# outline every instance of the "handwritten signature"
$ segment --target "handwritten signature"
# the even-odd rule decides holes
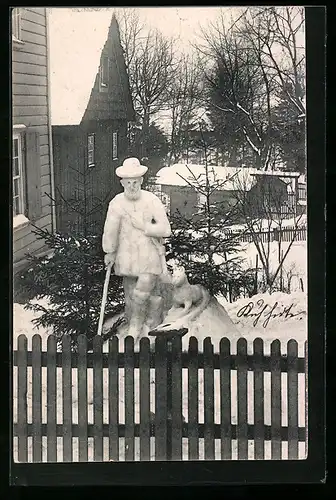
[[[278,302],[274,302],[273,306],[265,303],[263,299],[259,299],[256,304],[252,301],[240,308],[237,313],[237,317],[254,317],[253,325],[255,328],[261,319],[265,319],[262,324],[263,328],[267,327],[271,319],[276,318],[280,318],[287,319],[296,317],[304,314],[304,310],[297,313],[292,312],[294,305],[293,303],[289,305],[284,307],[280,312],[274,312],[278,305]],[[269,312],[266,308],[270,308]]]

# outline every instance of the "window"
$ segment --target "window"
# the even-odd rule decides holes
[[[118,159],[118,134],[117,132],[113,132],[112,137],[112,154],[113,158],[111,159],[115,160]]]
[[[306,198],[306,186],[301,184],[301,185],[298,186],[298,196],[299,200],[305,200]]]
[[[93,167],[95,164],[95,135],[93,134],[89,134],[88,137],[87,145],[88,151],[88,165],[89,167]]]
[[[104,90],[107,89],[108,85],[109,75],[109,59],[107,56],[103,56],[99,72],[100,84],[100,90]]]
[[[23,157],[22,140],[22,136],[18,133],[14,133],[13,138],[12,149],[12,165],[13,187],[13,217],[20,215],[24,215],[25,209],[24,191],[23,168]]]
[[[19,8],[14,8],[12,12],[12,36],[14,41],[20,41],[21,37],[21,9]]]
[[[16,50],[20,50],[24,44],[24,43],[21,39],[21,13],[22,9],[20,8],[14,8],[12,11],[12,49]]]
[[[36,221],[42,214],[41,170],[40,133],[33,128],[18,124],[13,126],[12,147],[12,174],[13,196],[13,228],[16,229],[32,221]]]

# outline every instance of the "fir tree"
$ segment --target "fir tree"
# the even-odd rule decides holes
[[[230,226],[235,223],[235,207],[223,201],[223,188],[226,182],[232,181],[232,179],[219,179],[209,165],[208,159],[209,155],[208,146],[203,134],[204,124],[200,125],[201,145],[204,149],[205,167],[205,173],[197,177],[193,174],[192,166],[188,167],[190,178],[183,178],[188,185],[197,192],[201,199],[195,214],[192,218],[183,215],[179,213],[171,215],[172,233],[167,245],[167,260],[178,260],[186,269],[190,282],[202,284],[213,295],[222,294],[231,300],[237,296],[241,288],[252,286],[253,280],[252,273],[244,272],[241,266],[241,259],[235,255],[239,249],[239,238],[229,230]]]
[[[75,349],[78,335],[85,334],[90,340],[96,335],[100,311],[105,274],[103,253],[101,245],[101,228],[98,228],[93,214],[99,211],[105,213],[107,208],[106,200],[93,200],[88,198],[90,175],[86,168],[84,172],[78,172],[79,192],[83,196],[77,196],[76,202],[67,200],[59,192],[63,207],[67,208],[68,217],[76,220],[72,230],[53,233],[46,229],[41,229],[35,226],[33,231],[38,239],[43,239],[45,244],[49,251],[46,256],[42,257],[26,254],[29,264],[27,268],[18,279],[17,285],[23,292],[36,299],[47,298],[49,305],[45,306],[37,302],[27,302],[26,308],[40,313],[39,317],[34,320],[35,325],[50,328],[59,341],[66,334],[71,336],[73,348]],[[105,314],[118,314],[124,309],[124,299],[122,282],[119,277],[111,275]]]

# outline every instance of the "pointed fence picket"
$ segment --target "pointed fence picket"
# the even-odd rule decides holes
[[[182,460],[182,446],[183,428],[182,389],[182,342],[179,336],[172,341],[171,350],[171,391],[172,397],[171,414],[171,448],[172,454],[171,459],[175,461]]]
[[[262,362],[264,351],[264,347],[262,339],[259,338],[254,340],[253,347],[253,361],[254,395],[254,453],[255,459],[264,459],[265,438],[264,427],[264,374]]]
[[[155,341],[155,422],[155,459],[160,461],[166,459],[167,453],[167,427],[168,419],[167,396],[167,342],[165,338],[157,337]]]
[[[140,460],[146,461],[150,461],[150,443],[151,429],[150,406],[150,342],[148,338],[142,338],[140,341],[139,370],[140,371],[139,378],[140,392],[139,396],[140,410]]]
[[[40,336],[35,335],[32,340],[32,428],[33,450],[33,461],[37,463],[42,461],[42,403],[41,392],[42,382],[41,345],[42,344]]]
[[[78,340],[78,352],[77,381],[77,385],[78,391],[77,395],[78,399],[78,422],[79,462],[88,462],[88,405],[87,396],[87,340],[85,336],[80,336]]]
[[[191,338],[189,342],[189,347],[188,386],[188,448],[189,460],[197,460],[199,457],[199,433],[198,418],[199,412],[198,408],[199,404],[198,389],[198,340],[195,338]]]
[[[79,336],[77,352],[72,352],[70,340],[66,335],[62,340],[62,349],[58,351],[55,336],[48,337],[47,350],[43,351],[40,335],[34,335],[30,350],[25,336],[20,334],[13,358],[16,380],[14,397],[17,401],[17,414],[14,421],[14,438],[17,442],[16,460],[20,462],[88,461],[90,456],[95,461],[113,460],[199,460],[203,456],[200,442],[204,442],[204,460],[250,459],[249,441],[253,444],[254,460],[266,459],[265,444],[270,441],[271,459],[282,459],[282,443],[288,443],[288,459],[298,459],[300,447],[307,446],[307,409],[304,426],[299,425],[299,405],[307,404],[307,343],[303,357],[298,355],[298,344],[294,339],[287,342],[287,355],[281,355],[281,344],[279,340],[272,341],[270,355],[265,356],[263,339],[254,339],[252,354],[248,354],[246,339],[238,339],[236,354],[232,354],[232,346],[228,338],[221,339],[216,353],[210,337],[201,343],[194,337],[189,338],[188,351],[183,351],[180,337],[170,340],[159,338],[151,345],[148,337],[140,340],[139,350],[135,350],[133,337],[127,337],[124,342],[115,337],[108,341],[108,352],[104,352],[102,338],[96,337],[89,352],[86,336]],[[265,390],[270,394],[270,425],[265,423]],[[285,400],[287,408],[287,425],[282,425],[283,405]],[[286,374],[286,400],[282,396],[282,374]],[[305,378],[305,391],[299,391],[299,374]],[[43,393],[47,404],[46,415],[47,420],[43,422]],[[253,404],[253,424],[249,420],[249,407]],[[150,389],[152,381],[156,384],[153,402]],[[88,409],[91,403],[93,407],[93,424],[90,419]],[[187,395],[182,389],[187,370]],[[104,380],[108,385],[108,398],[104,397]],[[219,394],[214,392],[218,378],[220,383]],[[47,381],[43,382],[42,369],[47,371]],[[237,393],[231,379],[235,372]],[[253,384],[249,382],[249,372],[253,372]],[[203,407],[198,392],[203,390]],[[265,379],[265,373],[270,374],[270,384]],[[108,440],[107,454],[104,445],[104,439]],[[150,444],[154,437],[155,453]],[[89,369],[93,372],[92,381],[88,374]],[[150,410],[153,403],[155,407],[154,415]],[[201,408],[203,416],[202,423],[199,419]],[[155,370],[155,382],[150,374]],[[46,440],[46,455],[42,445]],[[108,372],[104,379],[104,370]]]
[[[47,462],[57,462],[57,437],[56,420],[57,416],[56,403],[56,354],[57,350],[56,339],[54,336],[49,336],[47,344],[47,379],[48,383],[47,398]]]
[[[63,412],[63,462],[72,462],[73,458],[72,435],[72,378],[71,355],[71,344],[69,336],[64,336],[62,340],[62,390]]]
[[[246,339],[242,338],[237,341],[237,390],[238,414],[237,429],[238,451],[238,459],[248,460],[248,415],[247,400],[248,402],[247,393],[247,375],[248,371],[247,358],[247,343]]]
[[[109,459],[116,461],[119,457],[119,436],[118,432],[119,416],[119,369],[118,360],[119,340],[116,336],[109,340],[109,349],[107,361],[108,361],[109,373],[109,378],[108,382],[109,388],[109,424],[108,428],[109,446]]]

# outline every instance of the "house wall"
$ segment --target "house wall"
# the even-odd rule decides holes
[[[274,213],[279,212],[282,206],[289,201],[289,198],[287,190],[287,184],[277,177],[269,176],[271,177],[262,178],[258,179],[256,184],[251,189],[248,194],[248,201],[250,208],[250,214],[254,217],[265,217],[265,210],[267,198],[274,210]]]
[[[39,215],[34,222],[38,227],[52,229],[51,204],[50,199],[45,193],[51,194],[50,143],[49,145],[48,124],[49,114],[48,110],[47,61],[47,47],[46,8],[21,8],[21,39],[23,43],[18,46],[13,45],[12,56],[12,119],[13,125],[26,125],[26,131],[34,131],[38,133],[38,149],[39,161],[36,161],[36,175],[40,175],[39,185],[41,200],[41,208]],[[13,244],[14,272],[23,265],[26,252],[39,252],[43,250],[43,242],[37,240],[32,231],[31,220],[25,224],[13,229]],[[29,192],[29,183],[34,181],[27,175],[26,183]]]
[[[172,186],[162,185],[162,192],[168,194],[170,201],[170,215],[176,214],[179,211],[182,215],[191,217],[195,214],[198,201],[197,194],[195,190],[190,187]]]
[[[178,211],[185,216],[190,217],[194,217],[197,210],[199,202],[201,202],[199,195],[195,190],[188,186],[173,186],[161,185],[162,192],[168,194],[170,201],[170,214],[172,215]],[[230,203],[235,203],[235,199],[234,192],[228,191],[217,191],[211,197],[211,203],[223,202],[229,206]]]
[[[234,204],[236,201],[235,193],[234,191],[224,190],[218,190],[213,193],[210,197],[210,202],[213,203],[223,203],[223,206],[229,206],[230,204]]]
[[[77,218],[73,210],[69,210],[67,205],[62,201],[64,197],[70,205],[78,199],[78,186],[81,175],[75,171],[81,171],[83,162],[84,149],[79,132],[79,126],[73,126],[71,127],[52,127],[52,136],[54,164],[56,207],[56,225],[57,231],[66,232],[72,229],[73,225],[77,224]]]
[[[116,169],[128,155],[127,124],[124,120],[110,120],[112,121],[91,122],[78,126],[67,127],[63,126],[53,126],[54,165],[56,196],[57,229],[61,231],[76,231],[82,227],[81,217],[74,214],[72,210],[67,210],[66,204],[61,202],[61,196],[71,203],[77,200],[84,200],[82,176],[74,171],[75,169],[86,174],[86,188],[85,193],[88,208],[91,209],[98,204],[100,199],[103,203],[101,209],[91,216],[90,222],[94,222],[97,232],[101,231],[106,214],[109,201],[122,190],[119,178],[115,174]],[[95,166],[87,168],[87,136],[91,133],[95,133]],[[113,132],[118,132],[118,158],[113,160],[112,136]]]

